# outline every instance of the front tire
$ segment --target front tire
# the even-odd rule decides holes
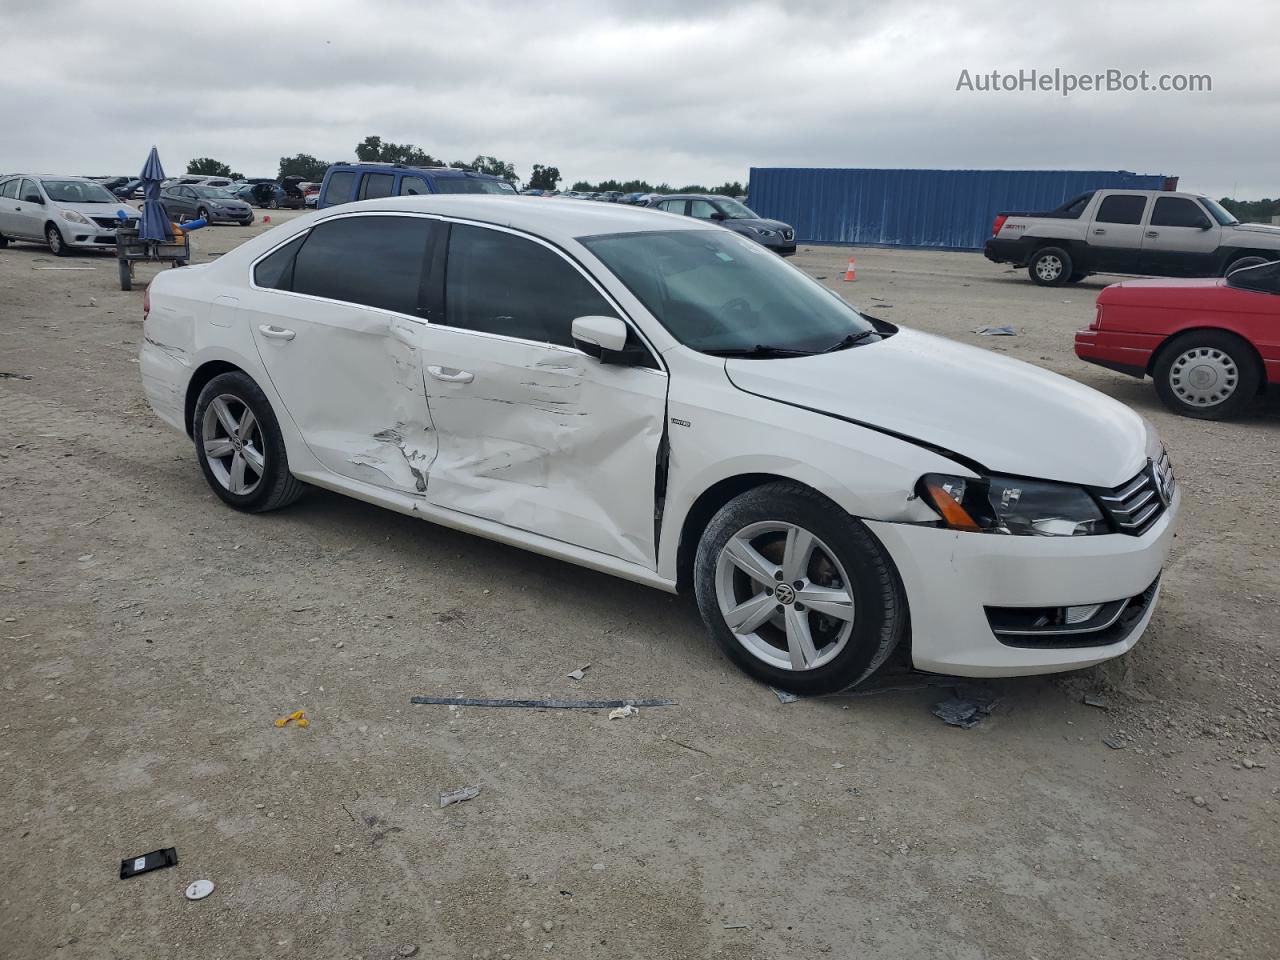
[[[45,238],[50,250],[55,256],[64,257],[69,255],[71,251],[56,224],[50,223],[46,225],[45,234]]]
[[[907,605],[896,571],[886,551],[864,526],[817,492],[793,482],[776,482],[752,489],[726,504],[711,520],[699,541],[694,568],[694,587],[699,609],[711,635],[727,656],[747,673],[772,686],[806,694],[832,693],[855,685],[880,667],[906,632]]]
[[[202,207],[197,210],[197,219],[202,219],[212,226],[212,222],[210,219],[209,212],[204,208]]]
[[[1040,286],[1062,286],[1073,274],[1073,265],[1070,255],[1063,249],[1055,247],[1045,247],[1035,252],[1028,264],[1028,272],[1031,279]]]
[[[1244,411],[1255,399],[1261,383],[1261,373],[1257,359],[1251,347],[1239,337],[1223,331],[1206,330],[1187,333],[1173,339],[1162,348],[1153,369],[1153,377],[1158,395],[1169,409],[1184,416],[1200,419],[1217,420],[1233,417]]]
[[[280,428],[266,397],[253,379],[239,370],[214,377],[201,391],[195,407],[192,431],[201,468],[210,487],[228,505],[245,512],[264,512],[286,506],[297,500],[305,486],[291,475]]]

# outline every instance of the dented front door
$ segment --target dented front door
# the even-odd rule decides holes
[[[273,292],[255,292],[250,298],[258,309],[243,306],[264,366],[309,449],[323,465],[339,475],[419,496],[426,490],[428,469],[436,449],[417,350],[417,334],[425,325],[420,321],[360,305],[299,297]]]
[[[655,564],[655,476],[665,413],[667,376],[661,370],[603,364],[575,349],[429,324],[423,331],[423,363],[430,408],[438,439],[438,453],[432,468],[426,497],[432,503],[651,567]]]

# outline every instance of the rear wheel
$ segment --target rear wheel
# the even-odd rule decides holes
[[[1261,381],[1257,358],[1250,346],[1237,336],[1223,331],[1207,330],[1187,333],[1172,340],[1161,351],[1153,368],[1153,376],[1158,394],[1168,408],[1185,416],[1213,421],[1240,414],[1256,397]]]
[[[725,654],[746,672],[771,685],[808,694],[832,693],[858,683],[882,664],[906,631],[907,605],[890,557],[866,528],[825,497],[796,483],[778,482],[755,488],[729,502],[712,519],[699,542],[694,571],[694,586],[699,608],[708,629]]]
[[[249,375],[236,371],[215,376],[202,390],[196,404],[193,421],[193,435],[201,468],[211,488],[228,505],[246,512],[262,512],[286,506],[298,499],[305,487],[291,475],[280,429],[266,397]]]
[[[46,241],[51,251],[54,255],[62,257],[69,255],[70,250],[63,237],[58,227],[52,223],[46,225],[45,234]]]
[[[1034,254],[1028,264],[1028,272],[1031,279],[1039,285],[1052,286],[1062,286],[1073,273],[1073,264],[1070,256],[1064,249],[1053,247],[1043,247]]]

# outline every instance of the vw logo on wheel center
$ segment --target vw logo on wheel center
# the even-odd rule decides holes
[[[775,599],[780,603],[785,605],[790,604],[795,601],[795,591],[791,586],[785,583],[778,583],[775,588]]]

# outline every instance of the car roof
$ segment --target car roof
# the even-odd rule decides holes
[[[559,204],[546,204],[541,198],[519,195],[433,194],[384,198],[344,204],[322,210],[317,221],[346,213],[383,211],[436,214],[516,229],[549,239],[563,241],[593,235],[634,232],[709,229],[699,221],[664,212],[629,206],[569,200]]]
[[[421,166],[379,161],[356,161],[354,162],[338,162],[331,165],[330,170],[339,168],[355,170],[368,168],[378,172],[390,172],[401,171],[415,173],[426,173],[436,177],[442,176],[451,177],[469,177],[493,180],[503,179],[493,175],[470,169],[464,169],[446,166]]]
[[[661,199],[695,199],[714,200],[733,199],[717,194],[678,193],[680,194],[653,194]]]

